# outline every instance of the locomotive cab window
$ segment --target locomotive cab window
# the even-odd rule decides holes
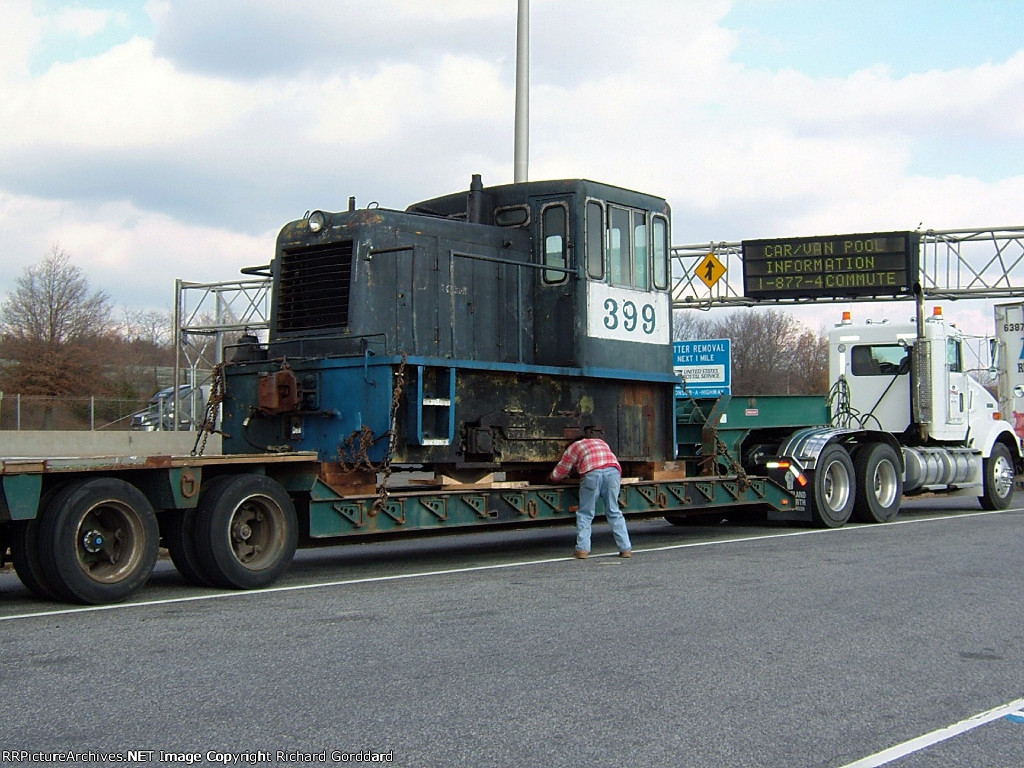
[[[663,290],[668,287],[668,230],[666,218],[640,210],[628,209],[609,205],[608,209],[607,252],[608,275],[611,283],[615,285],[631,287],[646,291],[652,287]],[[598,275],[588,267],[588,272],[593,278]],[[588,207],[588,233],[590,225]],[[591,255],[588,249],[588,266]]]
[[[609,205],[608,247],[609,273],[611,282],[616,285],[630,285],[632,272],[632,238],[630,234],[630,211]]]
[[[604,230],[604,213],[602,204],[592,200],[587,202],[586,211],[586,254],[587,274],[591,279],[600,280],[604,279],[604,247],[605,243]]]
[[[545,266],[560,268],[556,270],[545,269],[543,273],[544,282],[550,284],[566,282],[567,273],[561,270],[567,267],[567,235],[568,223],[567,208],[562,204],[554,204],[544,208],[541,215],[542,223],[543,260]]]
[[[668,288],[669,262],[669,240],[667,220],[663,217],[655,215],[652,219],[652,231],[653,249],[652,253],[653,269],[653,284],[656,289],[664,290]]]
[[[632,228],[634,252],[632,283],[634,287],[644,290],[648,289],[648,245],[647,214],[642,211],[632,211]]]
[[[513,227],[523,226],[529,223],[529,208],[524,205],[520,205],[510,207],[500,208],[495,211],[494,220],[498,226]]]

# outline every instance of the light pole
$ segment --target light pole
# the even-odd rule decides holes
[[[529,0],[518,0],[517,39],[514,155],[514,179],[515,183],[528,181],[529,127]]]

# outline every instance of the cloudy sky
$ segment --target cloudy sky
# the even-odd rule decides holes
[[[241,267],[269,263],[277,230],[309,209],[345,209],[349,195],[390,208],[465,188],[474,172],[490,185],[512,181],[516,1],[512,0],[148,0],[1,0],[0,10],[0,297],[10,291],[19,275],[58,244],[119,307],[170,310],[175,277],[193,281],[232,280]],[[733,0],[532,0],[530,178],[588,177],[663,195],[674,205],[673,243],[865,231],[1024,225],[1024,5],[1016,0]]]

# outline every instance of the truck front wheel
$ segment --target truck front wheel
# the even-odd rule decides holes
[[[836,443],[825,447],[819,456],[814,470],[810,472],[810,504],[813,523],[821,527],[836,528],[843,526],[850,518],[854,505],[856,487],[853,462],[845,449]]]
[[[217,482],[199,501],[193,533],[202,574],[211,584],[225,588],[248,589],[266,586],[276,580],[289,566],[297,545],[298,527],[294,504],[282,486],[274,480],[263,475],[241,474]]]
[[[902,497],[902,475],[897,454],[892,447],[884,443],[874,443],[863,446],[857,453],[854,461],[856,488],[856,500],[853,511],[853,518],[859,522],[870,523],[882,523],[892,521],[898,514]]]
[[[983,495],[979,496],[979,501],[983,509],[990,510],[1004,509],[1009,506],[1013,493],[1015,474],[1014,465],[1008,448],[1003,443],[996,443],[993,447],[990,457],[984,460],[983,469],[984,474],[983,487]]]

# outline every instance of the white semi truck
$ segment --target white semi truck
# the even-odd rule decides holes
[[[887,522],[897,514],[902,496],[930,492],[977,496],[984,509],[1001,509],[1009,505],[1022,455],[1020,437],[1005,418],[995,397],[971,376],[965,363],[965,336],[959,328],[944,320],[938,306],[924,322],[853,324],[848,314],[829,334],[831,426],[797,431],[778,452],[802,462],[820,488],[811,497],[823,500],[815,510],[815,518],[827,525],[842,525],[849,517],[868,522]],[[1008,354],[995,354],[994,359],[1005,379]]]

